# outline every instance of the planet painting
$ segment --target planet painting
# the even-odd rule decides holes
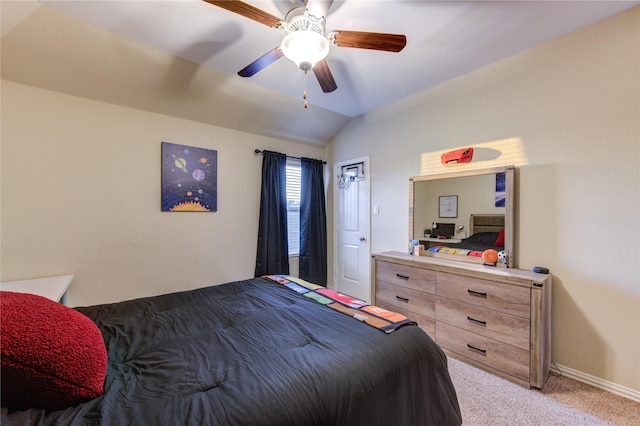
[[[213,212],[217,211],[217,151],[203,148],[180,145],[162,141],[161,147],[162,153],[162,211],[180,211]]]

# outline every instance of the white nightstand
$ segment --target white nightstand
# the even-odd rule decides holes
[[[51,300],[59,302],[66,305],[66,292],[75,275],[65,275],[59,276],[3,282],[0,283],[0,289],[4,291],[8,291],[33,294],[45,297]]]

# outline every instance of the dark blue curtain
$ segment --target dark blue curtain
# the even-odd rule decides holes
[[[300,278],[319,285],[326,286],[327,282],[327,245],[325,197],[322,161],[305,158],[301,158],[301,189],[300,212],[300,245],[299,268]]]
[[[270,151],[263,151],[262,176],[262,184],[260,206],[257,253],[255,272],[255,276],[259,277],[265,274],[289,274],[287,219],[286,172],[286,155]]]

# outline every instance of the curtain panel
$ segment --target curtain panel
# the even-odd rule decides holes
[[[262,180],[259,221],[257,252],[255,271],[255,276],[259,277],[266,274],[289,274],[287,223],[286,167],[286,155],[280,153],[264,150],[263,154],[262,171]]]
[[[300,211],[300,243],[299,270],[300,278],[319,285],[326,286],[327,282],[327,244],[325,196],[323,172],[324,167],[322,161],[308,158],[301,158],[301,188]]]

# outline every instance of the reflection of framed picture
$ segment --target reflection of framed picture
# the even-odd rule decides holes
[[[439,217],[444,218],[457,218],[457,208],[458,198],[455,194],[451,196],[439,196]]]
[[[496,173],[495,196],[495,207],[505,207],[506,190],[505,173]]]

